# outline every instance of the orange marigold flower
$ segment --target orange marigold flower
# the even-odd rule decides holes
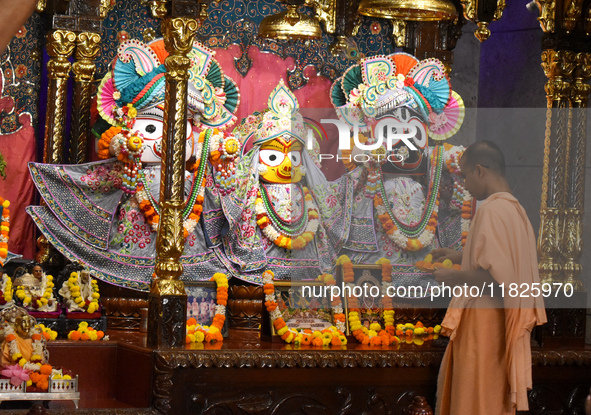
[[[50,375],[52,371],[52,366],[48,364],[43,364],[40,369],[40,373],[43,375]]]

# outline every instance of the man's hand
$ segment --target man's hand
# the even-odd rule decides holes
[[[444,268],[440,268],[433,271],[433,276],[439,284],[444,283],[449,286],[461,285],[465,283],[465,279],[463,275],[462,276],[462,271],[458,271],[453,269]]]
[[[461,264],[463,255],[463,251],[457,251],[450,248],[438,248],[431,251],[430,253],[433,257],[432,263],[438,262],[442,262],[447,259],[449,259],[455,264]]]

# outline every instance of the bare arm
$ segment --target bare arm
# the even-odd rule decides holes
[[[467,284],[469,286],[482,286],[483,282],[487,285],[491,283],[497,284],[490,272],[481,268],[475,270],[465,271],[441,268],[434,271],[433,275],[439,283],[444,283],[447,285],[454,286]]]
[[[463,251],[457,251],[450,248],[437,248],[430,252],[433,257],[433,262],[442,262],[447,259],[449,259],[455,264],[461,264],[463,256]]]
[[[16,33],[24,24],[34,11],[38,0],[0,0],[0,53],[3,53],[10,42]]]

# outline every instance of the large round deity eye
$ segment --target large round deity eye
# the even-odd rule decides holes
[[[140,132],[145,140],[151,141],[156,140],[161,140],[163,133],[163,123],[159,120],[157,121],[153,119],[149,118],[138,118],[133,126],[133,130],[136,130]]]
[[[288,153],[288,157],[290,158],[292,165],[292,166],[296,167],[300,165],[301,163],[301,153],[298,151],[292,151]]]
[[[269,166],[274,167],[278,166],[284,161],[285,155],[282,151],[266,149],[260,151],[259,156],[260,161]]]

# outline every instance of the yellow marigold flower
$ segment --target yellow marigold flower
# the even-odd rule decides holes
[[[370,329],[368,332],[368,335],[371,337],[377,336],[377,332],[373,330]]]
[[[381,330],[381,327],[379,323],[373,323],[370,325],[370,329],[371,331],[375,331],[377,332]]]
[[[198,331],[194,334],[195,340],[195,341],[200,343],[204,341],[205,337],[204,333],[200,331]]]
[[[438,334],[441,330],[443,328],[439,325],[436,325],[434,328],[434,333]]]

